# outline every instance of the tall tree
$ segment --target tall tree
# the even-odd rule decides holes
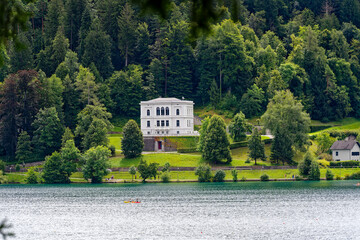
[[[24,131],[20,133],[17,144],[16,151],[16,159],[18,163],[22,163],[29,162],[29,160],[31,160],[33,152],[32,149],[30,136],[28,135],[26,131]]]
[[[301,150],[307,144],[309,128],[310,124],[310,119],[309,114],[303,111],[303,106],[299,100],[294,99],[292,93],[288,90],[286,91],[280,91],[276,93],[273,99],[271,99],[268,105],[267,110],[261,119],[264,124],[265,128],[270,129],[271,133],[279,140],[279,145],[286,137],[287,143],[283,146],[291,149],[293,145],[294,146]]]
[[[48,10],[47,14],[45,18],[45,38],[48,43],[51,42],[54,38],[56,34],[59,27],[59,26],[63,25],[64,7],[63,0],[54,0],[49,2],[48,6]]]
[[[247,122],[245,118],[245,116],[241,111],[235,115],[231,122],[229,126],[229,129],[230,135],[234,141],[235,142],[237,142],[242,141],[246,139],[246,132],[251,130],[251,125],[248,123]]]
[[[63,135],[64,130],[63,126],[60,121],[58,114],[55,107],[41,109],[37,115],[32,125],[34,129],[33,143],[35,152],[36,152],[38,158],[41,159],[59,149],[61,145],[61,139],[58,137]]]
[[[139,112],[139,103],[142,99],[142,95],[143,79],[142,81],[143,71],[140,65],[129,65],[128,70],[124,71],[115,72],[108,80],[108,84],[110,88],[111,93],[111,97],[114,102],[114,108],[112,112],[129,116],[137,116]]]
[[[91,146],[91,137],[86,137],[96,133],[95,132],[94,129],[97,129],[97,126],[102,126],[101,131],[104,132],[104,127],[106,128],[105,137],[107,132],[111,130],[113,127],[109,120],[111,118],[111,114],[107,112],[105,107],[100,106],[88,105],[77,115],[78,123],[75,132],[75,136],[81,141],[81,145],[85,150],[89,146]],[[100,141],[99,144],[103,144]],[[97,136],[102,136],[101,134]],[[103,137],[100,139],[104,139]]]
[[[74,51],[77,47],[78,45],[79,33],[81,25],[82,15],[86,5],[86,1],[84,0],[67,0],[64,9],[65,9],[64,22],[65,33],[67,37],[70,41],[70,49]]]
[[[17,100],[17,92],[16,75],[10,75],[5,81],[1,88],[0,97],[1,95],[0,110],[0,133],[1,145],[5,148],[6,154],[10,160],[14,160],[15,156],[16,147],[17,141],[18,128],[17,121],[19,104]]]
[[[169,31],[169,45],[168,49],[169,65],[167,87],[167,95],[171,97],[186,98],[192,98],[192,74],[191,63],[194,62],[194,59],[190,43],[187,39],[189,26],[186,22],[181,21],[176,24],[172,26]]]
[[[90,28],[90,30],[85,39],[84,48],[84,53],[81,59],[83,64],[86,66],[88,66],[93,62],[103,78],[108,78],[111,74],[113,70],[113,66],[111,60],[111,45],[110,38],[103,30],[100,22],[98,19],[94,19]]]
[[[255,160],[255,165],[257,165],[257,164],[256,160],[259,158],[264,159],[265,157],[264,145],[261,141],[261,136],[257,128],[255,127],[249,140],[248,146],[250,151],[249,156],[251,158]]]
[[[99,100],[97,96],[98,85],[95,82],[95,78],[92,72],[87,68],[80,66],[78,76],[77,74],[75,85],[76,85],[76,89],[80,92],[81,101],[84,106],[87,105],[91,105],[89,104],[95,105],[99,103]]]
[[[119,43],[118,44],[119,49],[125,60],[125,67],[127,67],[129,63],[129,57],[131,57],[134,53],[134,49],[136,41],[136,33],[137,23],[134,16],[134,11],[131,6],[128,2],[126,2],[117,20],[119,29],[118,38]]]

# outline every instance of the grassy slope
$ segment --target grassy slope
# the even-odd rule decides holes
[[[311,135],[315,135],[325,131],[334,130],[352,130],[359,129],[360,131],[360,119],[352,118],[346,118],[340,121],[326,123],[322,123],[319,121],[312,120],[312,125],[321,126],[329,126],[329,128],[319,131],[309,134]]]

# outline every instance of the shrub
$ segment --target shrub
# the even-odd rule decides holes
[[[37,184],[39,181],[38,175],[34,170],[34,168],[29,168],[27,172],[27,176],[26,177],[25,182],[29,184]]]
[[[201,182],[210,182],[212,177],[211,171],[211,167],[208,165],[202,164],[196,169],[195,174],[197,177],[198,175],[198,181]]]
[[[332,156],[331,155],[326,153],[323,153],[319,155],[318,158],[319,159],[324,159],[330,162],[331,160],[332,162]]]
[[[116,154],[116,149],[114,145],[110,145],[112,146],[109,146],[109,150],[111,151],[111,155],[113,158]]]
[[[330,162],[326,160],[322,159],[323,160],[318,160],[319,165],[326,168],[326,167],[330,166]]]
[[[246,159],[245,163],[251,163],[251,161],[248,157],[247,160]]]
[[[213,181],[216,182],[223,182],[225,178],[226,174],[225,171],[221,170],[217,170],[213,178]]]
[[[330,169],[327,169],[326,174],[326,180],[333,180],[334,179],[334,175]]]
[[[311,126],[310,127],[310,131],[311,133],[314,132],[320,131],[328,128],[332,126],[327,125],[323,126],[325,125],[313,125]],[[314,136],[313,134],[312,136]]]
[[[301,176],[308,176],[310,173],[311,165],[314,160],[310,152],[306,152],[303,159],[298,163],[298,169]]]
[[[336,180],[342,180],[341,176],[337,175],[335,177]]]
[[[234,182],[237,182],[238,177],[237,174],[238,176],[238,171],[236,169],[232,169],[231,172],[233,179]]]
[[[16,164],[15,169],[16,172],[19,172],[21,168],[19,164]]]
[[[317,161],[313,160],[311,163],[310,167],[309,178],[311,180],[320,180],[320,170],[319,165]]]
[[[260,180],[263,181],[269,181],[269,176],[268,175],[264,173],[264,174],[261,175]]]
[[[167,183],[170,181],[170,175],[169,171],[165,171],[167,172],[163,172],[161,175],[161,178],[162,182]]]
[[[246,177],[243,176],[241,179],[242,182],[246,181]]]
[[[170,168],[170,163],[168,162],[166,162],[163,167],[162,170],[162,172],[168,172]]]

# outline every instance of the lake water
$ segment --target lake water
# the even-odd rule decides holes
[[[323,181],[319,182],[265,182],[226,183],[140,184],[114,184],[92,185],[88,184],[66,185],[10,185],[0,185],[0,219],[7,218],[13,225],[12,231],[16,234],[16,239],[36,240],[43,239],[51,240],[60,239],[92,240],[111,239],[360,239],[360,188],[355,186],[355,181]],[[123,200],[136,199],[142,200],[140,204],[126,204]]]

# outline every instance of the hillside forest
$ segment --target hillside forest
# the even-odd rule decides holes
[[[18,44],[10,41],[0,47],[1,62],[0,75],[0,154],[14,161],[19,138],[24,142],[31,140],[33,150],[40,159],[61,147],[61,136],[75,137],[75,143],[82,151],[107,141],[102,136],[112,129],[112,119],[120,117],[139,118],[139,101],[160,97],[178,97],[195,101],[196,106],[205,106],[226,112],[233,116],[241,110],[247,118],[259,117],[265,112],[267,105],[277,91],[289,89],[296,98],[301,101],[307,113],[314,119],[326,122],[350,117],[360,117],[360,0],[296,0],[238,0],[238,12],[234,23],[230,3],[224,0],[219,7],[224,10],[221,17],[208,34],[195,38],[189,34],[191,1],[172,1],[172,9],[167,19],[162,19],[153,14],[144,15],[137,5],[123,0],[38,0],[22,6],[32,13],[26,30],[18,29]]]

